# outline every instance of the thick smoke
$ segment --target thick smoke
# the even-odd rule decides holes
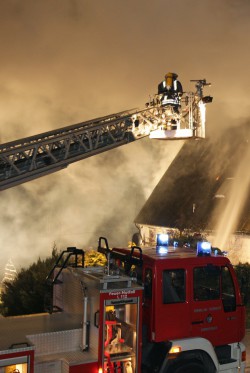
[[[206,78],[214,84],[211,91],[215,101],[208,110],[208,136],[216,136],[221,129],[235,125],[250,114],[248,97],[250,78],[246,73],[248,69],[249,52],[247,48],[250,25],[248,21],[249,2],[242,0],[237,2],[225,0],[189,0],[125,1],[109,0],[104,3],[100,0],[93,2],[89,0],[55,1],[10,0],[0,2],[0,43],[1,51],[0,96],[1,101],[0,120],[1,131],[0,138],[2,143],[78,122],[136,107],[143,107],[149,95],[155,93],[157,85],[168,70],[177,72],[185,90],[194,88],[188,80]],[[49,253],[54,241],[61,247],[68,245],[94,245],[99,233],[111,236],[114,243],[126,242],[131,236],[134,218],[183,143],[155,142],[146,139],[77,163],[60,172],[2,192],[0,197],[1,215],[1,261],[2,267],[11,254],[17,267]]]

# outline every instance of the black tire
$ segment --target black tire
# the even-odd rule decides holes
[[[186,364],[183,360],[182,364],[177,365],[176,367],[174,366],[172,367],[171,372],[172,373],[206,373],[207,371],[205,367],[199,362],[186,362]]]

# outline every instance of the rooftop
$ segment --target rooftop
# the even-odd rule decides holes
[[[245,176],[249,175],[249,155],[250,125],[248,123],[239,127],[232,128],[215,139],[195,140],[190,140],[186,142],[148,199],[135,219],[136,224],[177,228],[181,230],[188,229],[195,231],[206,229],[215,230],[220,210],[224,210],[229,201],[231,188],[234,182],[236,171],[243,165],[242,177],[235,183],[239,189],[235,193],[235,204],[241,203],[243,198],[244,202],[235,226],[235,231],[250,234],[250,188],[246,186],[246,193],[241,195],[242,185],[248,180]]]

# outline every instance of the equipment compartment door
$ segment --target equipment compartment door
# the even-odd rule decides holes
[[[140,298],[136,297],[130,297],[132,298],[120,299],[110,299],[104,300],[103,320],[102,341],[102,364],[103,372],[138,372],[138,347],[140,302]]]
[[[14,353],[12,352],[7,354],[3,354],[1,357],[0,362],[0,373],[33,373],[34,371],[34,351],[29,348],[30,351],[19,351]]]

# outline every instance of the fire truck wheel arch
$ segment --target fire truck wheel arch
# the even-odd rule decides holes
[[[167,373],[214,373],[217,371],[213,362],[207,353],[203,351],[197,350],[193,350],[195,351],[190,351],[181,353],[176,359],[168,361],[168,368],[164,371]]]

